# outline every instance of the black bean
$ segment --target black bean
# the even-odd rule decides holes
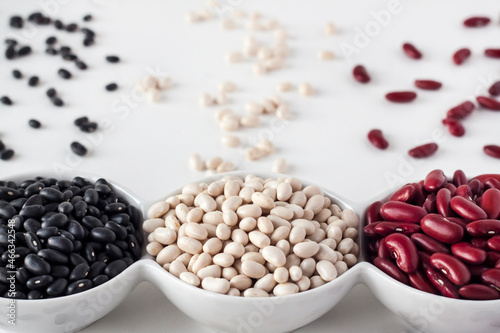
[[[38,182],[38,181],[26,187],[26,188],[24,192],[25,197],[28,197],[28,199],[25,205],[25,206],[34,205],[42,205],[43,203],[42,197],[39,195],[40,191],[46,186],[41,182]]]
[[[81,156],[85,156],[87,153],[87,148],[80,143],[76,141],[73,141],[70,146],[72,151],[77,155]]]
[[[95,42],[95,40],[93,36],[86,36],[83,41],[83,45],[86,46],[90,46],[94,44]]]
[[[10,204],[18,210],[19,210],[23,207],[27,200],[26,198],[18,198],[11,201]]]
[[[14,151],[12,149],[8,149],[1,152],[0,153],[0,159],[5,160],[10,160],[14,155]]]
[[[17,40],[12,38],[6,38],[8,39],[4,39],[6,40],[4,41],[7,46],[14,46],[18,44]]]
[[[98,203],[99,195],[97,191],[95,189],[91,188],[85,191],[83,198],[86,203],[90,205],[95,205]]]
[[[39,77],[37,76],[33,76],[29,78],[28,83],[29,86],[34,87],[38,85],[39,81]]]
[[[51,100],[54,105],[59,107],[64,105],[64,104],[63,100],[58,97],[55,97],[51,99]]]
[[[92,281],[87,279],[83,279],[74,282],[69,285],[66,290],[66,295],[70,295],[85,291],[91,289],[93,285]]]
[[[138,259],[140,258],[141,254],[140,244],[141,244],[133,234],[129,234],[126,239],[128,243],[128,246],[129,250],[133,256],[133,258],[137,260]]]
[[[19,70],[15,69],[12,72],[13,77],[17,79],[21,79],[22,78],[22,74]]]
[[[57,55],[58,53],[58,52],[55,48],[49,47],[48,47],[45,52],[50,55]]]
[[[86,231],[82,225],[77,221],[73,220],[70,220],[67,227],[68,232],[69,232],[73,235],[75,239],[80,240],[84,240],[84,239],[86,235]]]
[[[96,258],[95,255],[95,251],[90,244],[86,244],[84,248],[83,246],[82,256],[85,258],[87,262],[91,264],[95,262]]]
[[[88,28],[82,28],[81,31],[86,35],[84,36],[90,37],[88,36],[92,37],[95,36],[95,32],[92,30]]]
[[[73,210],[73,205],[69,202],[62,202],[58,204],[58,210],[59,212],[67,215],[71,213]],[[63,201],[64,199],[64,193],[63,195],[63,200],[60,201]]]
[[[108,55],[110,56],[106,56],[106,60],[111,63],[117,63],[121,60],[120,59],[118,56],[112,55]]]
[[[101,221],[97,218],[93,216],[84,216],[82,220],[82,225],[88,229],[91,230],[96,228],[100,228],[104,227],[104,226]]]
[[[127,265],[127,267],[133,264],[135,260],[136,259],[133,259],[131,254],[127,251],[125,251],[124,254],[124,258],[122,259]]]
[[[40,190],[40,196],[44,199],[51,202],[60,202],[64,200],[64,196],[62,192],[54,188],[48,187]]]
[[[35,233],[31,232],[26,232],[25,235],[25,242],[28,248],[32,250],[32,251],[36,253],[42,249],[42,245]]]
[[[16,215],[12,217],[11,222],[13,222],[14,228],[16,231],[20,231],[24,222],[24,218],[23,217],[19,215]],[[22,232],[21,233],[22,235]],[[24,237],[23,238],[24,240]]]
[[[71,240],[69,241],[74,242],[75,240],[74,236],[72,235],[74,234],[72,234],[66,230],[59,230],[61,236],[65,238]]]
[[[30,119],[28,122],[29,126],[33,128],[38,129],[41,127],[41,122],[35,119]]]
[[[87,214],[91,216],[99,218],[101,214],[101,213],[100,209],[92,205],[89,205],[87,209]]]
[[[84,61],[79,60],[75,62],[76,67],[80,69],[81,70],[86,70],[88,68],[86,64],[87,63],[82,62]]]
[[[63,265],[54,265],[53,267],[52,265],[52,269],[51,273],[54,278],[66,278],[68,277],[70,273],[70,269],[67,266]]]
[[[89,240],[91,241],[87,241],[87,245],[91,246],[94,249],[95,253],[99,253],[103,251],[104,251],[104,245],[101,243],[100,243],[93,241]]]
[[[65,30],[68,32],[74,32],[78,29],[78,25],[75,23],[71,23],[67,25],[66,24]]]
[[[14,47],[8,47],[5,52],[5,57],[10,60],[16,57],[17,55],[17,53]]]
[[[89,122],[82,124],[80,128],[83,132],[90,133],[95,132],[97,129],[98,128],[98,124],[94,122]]]
[[[16,291],[12,293],[9,292],[5,293],[3,297],[7,298],[18,299],[27,299],[27,295],[23,292],[19,290],[16,289]]]
[[[1,139],[0,141],[0,152],[4,150],[5,150],[5,145]]]
[[[107,243],[105,247],[105,250],[111,260],[114,260],[123,258],[123,251],[116,245],[111,243]]]
[[[26,206],[22,208],[19,214],[26,218],[37,218],[42,216],[45,212],[45,208],[41,205],[29,205],[31,206]]]
[[[8,277],[9,279],[10,275],[10,273],[9,275],[8,270],[6,267],[0,267],[0,283],[9,283]]]
[[[103,227],[98,227],[91,230],[89,235],[92,240],[103,243],[111,243],[115,241],[116,237],[115,233],[111,230]]]
[[[28,55],[32,52],[32,50],[30,46],[24,46],[20,48],[17,53],[18,53],[19,56],[23,56]]]
[[[105,263],[101,261],[97,261],[91,264],[89,273],[87,277],[87,278],[92,279],[99,275],[101,275],[104,271],[105,267],[107,266],[106,263]]]
[[[58,70],[58,72],[59,76],[60,76],[64,79],[69,79],[73,76],[72,75],[68,70],[62,68]]]
[[[45,297],[45,295],[43,291],[39,290],[32,290],[28,292],[27,299],[33,300],[40,299],[44,299]]]
[[[73,250],[73,242],[67,238],[66,237],[58,236],[54,236],[47,239],[47,247],[67,254],[71,253]]]
[[[74,124],[79,127],[80,127],[85,124],[89,122],[89,118],[87,116],[84,116],[80,117],[74,120]]]
[[[127,207],[125,204],[121,203],[109,203],[111,204],[107,204],[104,208],[104,211],[109,214],[112,215],[126,212],[127,208]]]
[[[0,201],[0,218],[11,219],[17,212],[15,208],[9,203],[4,201]]]
[[[68,222],[68,218],[65,214],[59,213],[55,213],[44,221],[42,223],[42,228],[51,227],[63,228]]]
[[[29,271],[35,275],[43,275],[50,274],[51,268],[50,264],[43,259],[38,256],[38,255],[33,254],[29,254],[25,257],[24,262],[24,267],[26,267]]]
[[[37,231],[36,234],[39,238],[43,239],[47,239],[54,236],[59,235],[59,229],[56,227],[45,227],[47,228],[42,228]]]
[[[53,297],[63,295],[68,285],[68,281],[64,278],[59,278],[56,280],[47,287],[46,292],[48,295]]]
[[[46,44],[51,45],[56,43],[57,42],[57,38],[55,36],[51,36],[47,38],[45,42]]]
[[[15,189],[7,187],[0,187],[0,199],[2,200],[6,200],[11,201],[11,200],[19,198],[22,195],[21,192]]]
[[[81,188],[82,188],[86,186],[93,186],[89,180],[83,177],[77,176],[78,177],[74,177],[72,181],[73,184]]]
[[[80,187],[73,185],[72,185],[67,189],[69,190],[73,193],[74,197],[79,198],[77,197],[81,198],[78,200],[82,200],[81,196],[78,195],[81,193]]]
[[[73,245],[74,243],[74,251],[78,253],[80,253],[81,252],[83,247],[83,243],[79,240],[74,240]]]
[[[108,276],[104,275],[101,275],[97,276],[93,279],[92,280],[94,287],[96,287],[108,281],[109,280]]]
[[[11,27],[20,29],[21,28],[23,27],[24,23],[23,17],[15,15],[17,16],[14,16],[10,17],[9,23]]]
[[[64,56],[63,54],[63,59],[67,61],[74,61],[78,59],[78,57],[76,55],[72,54],[65,54]]]
[[[20,267],[16,272],[16,277],[17,281],[23,284],[27,284],[26,283],[30,277],[31,279],[32,275],[31,274],[26,267]]]
[[[110,83],[106,85],[105,88],[108,91],[113,91],[117,89],[118,87],[119,86],[115,83]]]
[[[36,276],[29,279],[26,283],[26,285],[29,289],[34,290],[46,289],[54,280],[54,278],[50,275],[42,275],[40,276]]]
[[[73,204],[74,210],[74,216],[78,218],[82,218],[86,215],[88,206],[87,205],[85,202],[80,199],[76,203],[70,202]]]
[[[53,249],[42,249],[37,252],[38,256],[51,263],[56,264],[66,264],[70,261],[69,260],[67,255],[57,250]]]
[[[127,268],[127,265],[123,260],[119,259],[108,264],[106,268],[104,269],[104,273],[111,279],[118,275],[119,274]]]
[[[28,17],[28,20],[31,21],[36,21],[40,19],[41,18],[43,18],[43,14],[40,12],[35,12],[31,13]]]
[[[28,218],[23,224],[24,229],[28,232],[37,233],[37,231],[41,229],[41,223],[35,219],[31,218]]]
[[[111,230],[115,233],[117,241],[118,240],[124,240],[127,236],[127,229],[124,227],[113,221],[110,221],[105,224],[105,228],[107,228]]]
[[[55,20],[54,23],[55,28],[59,30],[65,29],[64,28],[64,23],[63,25],[62,21],[58,20]]]
[[[90,266],[86,263],[80,263],[74,267],[69,276],[69,281],[74,281],[84,279],[86,278],[90,270]]]
[[[0,102],[5,105],[12,105],[13,103],[11,99],[7,96],[3,96],[0,98]]]
[[[82,256],[76,253],[71,253],[69,257],[70,263],[74,266],[76,266],[82,263],[88,263]]]
[[[83,21],[86,21],[87,22],[92,20],[93,19],[92,15],[88,14],[83,17]]]

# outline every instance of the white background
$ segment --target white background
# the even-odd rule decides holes
[[[251,34],[268,46],[274,40],[271,32],[248,32],[245,27],[246,20],[237,20],[237,29],[228,32],[220,29],[218,12],[211,20],[191,25],[184,23],[184,15],[190,10],[198,11],[206,7],[205,1],[41,1],[0,1],[0,36],[16,38],[34,49],[33,54],[25,58],[0,62],[0,95],[9,95],[16,105],[9,107],[0,104],[0,139],[17,153],[11,161],[0,161],[1,178],[21,172],[34,172],[55,168],[63,173],[76,170],[106,177],[130,189],[144,202],[149,203],[178,187],[204,176],[187,168],[187,158],[193,153],[200,153],[204,158],[219,156],[234,162],[240,170],[269,171],[275,157],[285,157],[290,165],[289,174],[311,181],[354,201],[369,203],[377,194],[404,183],[420,179],[433,169],[441,168],[449,175],[458,167],[470,175],[498,172],[499,161],[483,154],[484,144],[500,144],[500,113],[484,110],[477,111],[465,121],[466,135],[461,138],[451,137],[440,122],[448,109],[478,94],[484,94],[491,83],[499,78],[500,60],[486,58],[481,54],[486,47],[499,47],[499,5],[492,1],[405,1],[399,4],[397,13],[386,18],[382,27],[375,22],[373,13],[388,9],[389,1],[223,1],[225,8],[235,7],[246,12],[260,11],[264,22],[275,18],[289,34],[290,55],[284,69],[259,77],[252,73],[252,59],[231,66],[223,61],[226,52],[242,50],[244,37]],[[219,107],[203,108],[198,105],[198,97],[202,92],[215,93],[218,83],[227,80],[238,84],[238,91],[231,94],[229,107],[243,115],[246,101],[258,101],[274,93],[277,83],[289,81],[295,86],[308,81],[316,91],[313,97],[301,98],[295,90],[280,95],[291,107],[295,117],[282,129],[271,132],[278,153],[257,162],[244,161],[244,150],[225,148],[220,144],[221,132],[213,117]],[[83,331],[207,332],[205,328],[183,315],[153,286],[143,283],[115,311]],[[357,286],[329,314],[296,332],[350,332],[354,331],[413,332],[408,326],[384,308],[364,286]],[[73,22],[92,28],[97,34],[95,47],[83,48],[81,34],[56,31],[52,26],[21,32],[8,27],[8,17],[16,13],[24,16],[36,10],[41,10],[68,23]],[[135,84],[151,70],[171,77],[176,86],[164,92],[161,103],[151,104],[144,99],[126,108],[120,99],[135,95]],[[419,97],[411,104],[391,104],[384,99],[385,93],[395,90],[413,90],[414,79],[434,79],[444,82],[441,91],[418,91]],[[73,64],[44,54],[44,39],[56,35],[61,44],[68,45],[90,66],[88,71],[77,70]],[[441,147],[434,156],[424,160],[411,159],[407,154],[409,148],[427,141],[437,141]],[[109,126],[89,136],[79,131],[71,122],[82,114]],[[367,142],[366,135],[371,128],[382,128],[391,145],[386,151],[378,151]],[[479,29],[463,29],[462,20],[477,13],[493,17],[493,25]],[[370,29],[371,37],[347,60],[340,45],[354,45],[360,30]],[[236,132],[246,144],[269,128],[272,117],[266,116],[260,128]],[[352,79],[351,70],[358,63],[365,65],[373,80],[363,86]],[[457,67],[450,61],[453,51],[468,46],[474,54],[464,65]],[[425,56],[419,61],[408,58],[401,50],[401,44],[408,41],[414,43]],[[86,158],[76,158],[68,148],[74,139],[86,143],[91,152]],[[27,87],[27,79],[15,80],[10,73],[16,67],[27,76],[37,75],[42,79],[38,88]],[[66,104],[63,108],[53,107],[44,93],[49,87],[55,87]],[[329,62],[318,61],[317,51],[332,50],[337,58]],[[339,32],[333,36],[324,36],[323,25],[332,21]],[[67,82],[58,77],[57,70],[62,67],[71,71],[75,77]],[[31,117],[43,122],[43,128],[35,131],[26,124]],[[122,62],[108,65],[103,58],[109,54],[120,55]],[[109,94],[103,86],[116,81],[121,88]],[[81,19],[87,12],[94,16],[94,21],[83,24]]]

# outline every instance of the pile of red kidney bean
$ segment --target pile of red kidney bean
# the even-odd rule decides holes
[[[366,224],[364,231],[367,238],[367,247],[369,258],[379,269],[400,282],[426,292],[447,297],[477,300],[500,299],[500,174],[482,175],[468,180],[463,171],[457,170],[450,181],[441,170],[433,170],[422,181],[405,185],[391,195],[386,202],[376,201],[368,207],[365,216]]]

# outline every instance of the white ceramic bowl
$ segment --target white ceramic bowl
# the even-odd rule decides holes
[[[159,288],[171,302],[187,315],[217,332],[271,332],[275,333],[292,331],[313,321],[332,309],[354,285],[359,283],[366,284],[379,300],[390,310],[405,320],[412,326],[424,332],[467,332],[478,331],[485,332],[500,332],[500,300],[490,301],[479,301],[457,300],[429,294],[402,284],[388,276],[370,263],[366,262],[364,238],[360,237],[358,241],[361,251],[359,258],[360,262],[337,279],[315,289],[292,295],[268,298],[245,298],[216,294],[190,285],[173,276],[161,267],[143,250],[143,257],[113,279],[100,286],[78,294],[58,298],[41,300],[16,300],[16,326],[9,325],[6,320],[0,321],[0,330],[15,332],[68,332],[77,331],[91,324],[111,311],[142,281],[149,281]],[[352,208],[361,218],[365,209],[374,199],[366,203],[354,203],[323,189],[326,195],[343,208]],[[149,202],[145,205],[128,191],[110,181],[117,192],[142,209],[149,207],[154,202]],[[10,299],[0,298],[0,316],[7,318]],[[0,178],[18,181],[37,175],[32,174],[27,176],[5,177]],[[224,176],[220,175],[199,180],[198,182],[209,182]],[[272,174],[259,174],[265,178],[283,176]],[[246,176],[247,172],[234,172],[233,175]],[[77,173],[65,178],[69,179],[83,173]],[[40,173],[44,176],[55,176],[50,173]],[[180,193],[179,189],[168,195]],[[89,176],[92,181],[99,177]],[[357,324],[353,321],[353,332]],[[359,229],[361,235],[362,222]],[[306,186],[311,183],[303,182]]]

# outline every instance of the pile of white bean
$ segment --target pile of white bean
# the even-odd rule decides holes
[[[181,193],[154,204],[149,209],[142,229],[149,234],[147,250],[163,268],[186,283],[217,293],[249,297],[262,297],[288,295],[315,288],[335,279],[356,263],[359,247],[355,241],[358,236],[358,216],[350,209],[342,210],[328,198],[318,186],[302,186],[301,181],[295,178],[264,179],[249,174],[244,178],[230,175],[211,183],[191,184],[184,186]]]

